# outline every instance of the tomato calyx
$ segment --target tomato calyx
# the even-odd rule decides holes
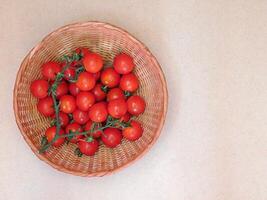
[[[109,90],[108,86],[107,85],[103,85],[101,88],[102,91],[107,94]]]
[[[74,150],[74,154],[78,156],[78,157],[82,157],[83,154],[78,147]]]

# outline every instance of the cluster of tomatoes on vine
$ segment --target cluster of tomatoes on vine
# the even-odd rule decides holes
[[[140,115],[144,112],[146,105],[144,99],[140,96],[135,94],[139,87],[139,80],[133,72],[135,65],[132,57],[125,53],[121,53],[115,56],[112,66],[104,66],[104,61],[101,55],[93,52],[86,48],[79,48],[70,56],[64,56],[64,61],[60,62],[51,61],[44,63],[41,67],[43,78],[32,82],[30,88],[32,95],[38,99],[37,108],[40,113],[45,116],[51,118],[51,126],[45,132],[45,134],[41,141],[41,147],[40,152],[45,152],[51,146],[58,147],[62,145],[65,141],[77,144],[78,148],[74,151],[79,157],[83,154],[90,156],[94,155],[97,150],[101,141],[106,147],[113,148],[120,144],[123,138],[132,141],[139,139],[143,133],[142,125],[131,117]]]

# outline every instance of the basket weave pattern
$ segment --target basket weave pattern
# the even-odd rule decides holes
[[[167,94],[166,83],[163,74],[159,65],[154,57],[144,45],[125,31],[121,29],[105,23],[95,22],[85,22],[65,26],[51,33],[34,48],[31,51],[24,60],[17,75],[14,91],[14,109],[17,123],[24,138],[36,155],[53,167],[61,171],[81,176],[101,176],[112,173],[128,165],[141,156],[149,149],[159,136],[165,118],[167,107]],[[140,81],[140,87],[137,93],[145,99],[147,106],[145,112],[136,119],[142,123],[144,130],[144,134],[140,139],[134,142],[129,142],[125,140],[117,147],[113,149],[107,148],[103,145],[100,146],[98,151],[93,157],[83,156],[80,158],[74,155],[74,150],[77,146],[70,143],[57,148],[52,147],[44,154],[39,154],[38,150],[40,146],[40,139],[49,125],[49,120],[38,113],[36,104],[38,100],[32,96],[29,89],[32,81],[42,77],[40,68],[43,63],[50,60],[58,60],[62,55],[68,54],[78,47],[88,47],[89,49],[102,55],[106,63],[111,64],[115,55],[122,51],[132,56],[136,65],[135,72]]]

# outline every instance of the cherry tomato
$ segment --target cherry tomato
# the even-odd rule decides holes
[[[116,87],[119,84],[120,80],[120,75],[112,68],[111,67],[104,69],[104,71],[102,73],[100,79],[101,77],[101,82],[105,85],[106,85],[110,88]]]
[[[65,129],[66,134],[77,132],[82,132],[82,127],[77,123],[73,122],[73,123],[67,125]],[[77,135],[75,136],[70,139],[66,138],[72,143],[78,143],[76,142],[83,138],[85,137],[82,135]]]
[[[64,72],[64,78],[67,80],[73,80],[75,77],[76,73],[74,68],[72,67],[67,68]]]
[[[79,47],[81,48],[77,48],[75,51],[76,53],[81,54],[83,55],[81,56],[85,56],[86,54],[90,53],[89,49],[88,49],[84,47]]]
[[[82,72],[78,77],[76,84],[78,88],[82,91],[88,91],[94,88],[96,81],[94,77],[91,73],[86,72]]]
[[[89,117],[88,112],[87,112],[80,110],[76,109],[73,113],[73,120],[79,124],[85,124],[89,119]]]
[[[37,105],[37,107],[38,111],[44,115],[45,116],[51,116],[55,113],[53,101],[52,97],[45,97],[47,98],[40,99]]]
[[[46,97],[48,94],[49,85],[47,81],[45,80],[43,80],[39,79],[41,80],[36,80],[31,83],[30,90],[33,96],[41,99],[42,98]]]
[[[108,104],[108,112],[112,117],[116,118],[120,118],[126,114],[127,110],[127,104],[125,100],[121,98],[119,99],[111,100]]]
[[[102,140],[105,145],[110,148],[113,148],[120,144],[122,139],[122,135],[120,130],[115,128],[108,128],[104,130],[104,132],[101,137]]]
[[[101,101],[105,99],[106,95],[106,93],[102,90],[102,86],[104,86],[100,83],[96,84],[96,85],[92,90],[93,95],[94,94],[96,101]]]
[[[127,101],[128,112],[131,114],[136,116],[142,114],[144,111],[146,106],[145,102],[143,98],[137,95],[133,95],[135,96],[131,96]]]
[[[92,74],[96,81],[99,80],[101,74],[100,70],[99,72],[95,73]]]
[[[130,124],[131,126],[126,128],[122,130],[123,137],[130,141],[134,141],[138,139],[142,136],[143,132],[143,129],[140,123],[136,121],[132,120]]]
[[[120,83],[120,88],[125,91],[133,92],[137,90],[139,86],[139,82],[137,78],[134,74],[130,73],[130,74],[123,75],[121,78]]]
[[[65,127],[69,122],[69,118],[67,114],[62,112],[59,112],[59,116],[61,127]],[[53,116],[54,120],[56,117],[55,113]]]
[[[57,98],[63,97],[62,96],[67,94],[68,92],[68,86],[67,82],[63,81],[62,82],[58,84],[58,86],[56,90],[56,94]]]
[[[89,131],[92,127],[93,122],[90,120],[86,123],[86,124],[84,128],[85,131]],[[92,133],[93,138],[97,138],[101,137],[102,131],[101,130],[97,130],[99,131],[94,131],[96,132]],[[98,123],[95,125],[95,129],[99,128],[99,127],[102,125]]]
[[[99,54],[95,53],[90,53],[86,54],[83,58],[83,64],[86,70],[87,71],[91,73],[96,73],[100,71],[102,69],[103,65],[103,60],[101,56]]]
[[[97,140],[93,139],[91,140],[93,141],[88,142],[84,140],[80,140],[78,143],[78,146],[81,152],[86,155],[89,156],[93,156],[98,149],[99,144]]]
[[[89,116],[92,121],[97,122],[104,122],[106,119],[108,114],[107,109],[107,107],[105,103],[101,102],[94,104],[89,110]]]
[[[120,88],[114,88],[110,90],[107,94],[107,101],[109,101],[121,98],[124,99],[125,99],[125,96],[123,92]]]
[[[57,73],[61,71],[61,66],[60,64],[56,62],[50,61],[51,62],[44,63],[42,66],[42,73],[45,78],[49,80],[55,80],[55,78],[57,74]]]
[[[119,74],[127,74],[131,72],[133,70],[134,66],[133,58],[130,56],[124,53],[120,53],[122,54],[118,54],[114,59],[114,64],[113,62],[114,68]]]
[[[75,98],[73,96],[69,95],[65,95],[61,97],[60,100],[60,110],[65,113],[71,113],[76,109],[76,105]]]
[[[90,92],[81,92],[77,95],[76,100],[76,104],[79,109],[83,111],[88,111],[91,106],[95,103],[95,96]]]
[[[130,120],[131,116],[127,111],[126,114],[121,117],[120,120],[122,122],[128,122]]]
[[[70,83],[69,86],[69,91],[71,95],[76,96],[77,96],[80,91],[76,84],[77,83]]]
[[[51,142],[55,136],[56,134],[56,126],[51,126],[53,127],[48,128],[45,133],[45,135],[47,139],[48,142]],[[58,147],[64,143],[65,139],[66,138],[58,138],[52,145],[56,147]],[[59,135],[63,135],[64,133],[64,132],[61,128],[59,131]]]

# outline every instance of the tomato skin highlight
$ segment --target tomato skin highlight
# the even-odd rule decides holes
[[[90,53],[86,54],[83,58],[83,64],[87,72],[93,73],[97,73],[98,72],[102,69],[103,65],[103,60],[101,56],[99,54],[95,53]]]
[[[122,139],[122,135],[120,130],[115,128],[108,128],[104,130],[104,132],[101,137],[102,140],[105,145],[110,148],[114,148],[120,144]]]
[[[65,70],[64,74],[64,78],[67,80],[73,80],[74,79],[76,74],[75,69],[74,67],[69,67],[69,68]]]
[[[96,83],[96,81],[94,77],[91,73],[85,72],[83,72],[79,74],[76,84],[78,88],[82,91],[88,91],[94,88],[94,87]]]
[[[120,88],[112,88],[107,94],[107,99],[108,103],[109,101],[121,98],[125,99],[126,98],[123,92]]]
[[[99,144],[97,140],[94,139],[90,142],[88,142],[84,140],[80,140],[78,143],[78,147],[82,153],[88,156],[93,156],[96,152],[98,149]]]
[[[83,111],[88,111],[90,107],[92,107],[95,102],[95,96],[90,92],[85,92],[83,91],[79,93],[76,97],[76,104],[79,109]]]
[[[127,110],[127,104],[125,100],[121,98],[120,99],[116,99],[112,100],[108,103],[108,112],[112,117],[116,118],[120,118],[126,114]]]
[[[136,121],[132,120],[130,124],[131,126],[126,128],[122,130],[123,137],[130,141],[134,141],[138,139],[142,136],[143,132],[143,129],[140,123]]]
[[[36,80],[31,83],[30,90],[33,96],[40,99],[45,98],[48,94],[49,84],[46,80],[38,79],[40,80]]]
[[[73,120],[79,124],[84,125],[82,124],[86,124],[89,119],[89,117],[88,112],[87,112],[80,110],[76,109],[73,113]]]
[[[124,91],[135,92],[139,87],[139,82],[137,78],[134,74],[130,73],[125,75],[124,74],[121,78],[120,83],[120,88]]]
[[[133,71],[135,64],[134,66],[133,58],[130,56],[124,53],[123,53],[116,55],[116,57],[114,59],[114,64],[113,62],[114,68],[119,74],[127,74]]]
[[[133,95],[135,96],[131,96],[127,101],[128,112],[133,115],[136,116],[137,116],[143,113],[145,109],[146,105],[146,104],[143,98],[137,95]]]
[[[47,139],[48,142],[51,142],[55,136],[56,134],[56,126],[51,126],[53,127],[50,127],[46,130],[45,135]],[[65,139],[66,138],[59,138],[52,144],[54,147],[58,147],[64,143]],[[64,132],[61,128],[59,131],[59,135],[63,135],[64,133]]]
[[[67,125],[65,129],[66,134],[68,134],[72,132],[72,133],[75,132],[82,132],[82,128],[81,125],[77,124],[79,123],[74,122],[72,123]],[[77,135],[75,136],[70,139],[66,138],[72,143],[76,143],[81,139],[85,137],[82,135]]]
[[[47,117],[51,116],[55,113],[53,101],[52,97],[46,97],[44,98],[39,100],[38,105],[37,103],[37,108],[39,112],[43,114],[43,115]]]
[[[119,84],[120,80],[120,76],[113,68],[109,67],[109,68],[104,69],[100,77],[102,84],[108,86],[110,88],[116,87]]]
[[[89,116],[92,121],[97,122],[103,122],[107,119],[108,113],[106,103],[100,102],[95,104],[89,109]]]
[[[74,112],[74,111],[76,108],[76,102],[74,97],[70,95],[65,95],[61,97],[60,100],[60,110],[65,113],[69,114],[73,112]]]
[[[49,80],[55,80],[57,73],[59,73],[61,70],[61,66],[60,64],[56,62],[50,61],[51,62],[47,62],[42,65],[42,73],[45,78]]]

